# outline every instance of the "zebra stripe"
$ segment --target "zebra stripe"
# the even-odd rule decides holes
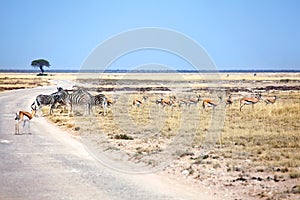
[[[93,97],[90,93],[85,90],[80,89],[75,91],[70,95],[71,110],[73,111],[75,105],[84,106],[86,106],[87,111],[88,109],[88,114],[92,114],[91,113],[93,102]]]
[[[38,108],[36,109],[41,109],[43,106],[50,105],[49,115],[50,113],[50,116],[53,112],[54,106],[55,108],[55,104],[60,98],[56,95],[45,95],[42,94],[38,95],[33,103],[32,102],[31,108],[33,109],[35,105]]]
[[[57,99],[57,102],[63,105],[70,105],[71,103],[70,99],[70,95],[67,91],[60,87],[56,88],[59,90],[51,95],[55,95],[59,97],[55,98]]]

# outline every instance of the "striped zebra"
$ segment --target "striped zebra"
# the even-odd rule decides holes
[[[103,110],[103,114],[106,115],[107,113],[108,105],[108,101],[104,94],[97,94],[99,95],[92,96],[92,104],[93,106],[97,106],[99,105],[101,106]]]
[[[54,107],[55,109],[55,104],[62,101],[59,95],[58,95],[54,93],[50,95],[45,95],[41,94],[37,96],[34,102],[32,103],[31,108],[34,109],[32,108],[36,107],[38,111],[39,110],[44,106],[48,105],[50,106],[49,113],[51,116],[53,112]]]
[[[89,116],[91,113],[94,99],[92,95],[88,92],[87,91],[82,89],[79,89],[73,92],[73,93],[69,95],[69,100],[71,107],[71,111],[75,112],[75,106],[85,106],[87,111],[88,111]]]
[[[59,96],[59,103],[63,105],[65,105],[69,107],[69,115],[72,111],[73,112],[73,114],[76,109],[75,107],[81,106],[86,107],[86,112],[87,110],[88,114],[91,114],[92,108],[92,107],[95,103],[94,97],[88,92],[86,90],[80,89],[73,91],[73,93],[69,94],[68,91],[64,90],[63,88],[59,87],[57,92],[55,94]]]
[[[59,96],[58,101],[57,101],[60,105],[64,106],[69,107],[68,110],[68,111],[70,115],[71,106],[70,95],[67,90],[62,89],[64,88],[58,87],[57,89],[58,91],[52,94],[55,95]]]

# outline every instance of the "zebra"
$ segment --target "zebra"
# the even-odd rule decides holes
[[[74,111],[75,109],[75,105],[82,105],[86,106],[89,115],[91,114],[93,103],[94,105],[93,100],[94,99],[93,97],[90,93],[85,90],[81,89],[79,89],[73,92],[73,93],[69,95],[69,100],[71,107],[71,111]]]
[[[97,106],[97,105],[101,105],[101,106],[103,109],[103,113],[104,115],[107,114],[108,105],[108,101],[104,94],[97,94],[99,95],[92,96],[92,105]]]
[[[67,90],[62,89],[64,88],[58,87],[57,90],[59,90],[51,95],[57,95],[58,97],[59,98],[55,98],[58,100],[54,103],[58,102],[61,105],[69,107],[68,112],[70,113],[71,108],[70,110],[71,104],[70,95]]]
[[[71,108],[69,108],[69,114],[75,111],[75,106],[86,106],[86,107],[88,110],[88,114],[90,114],[92,110],[92,106],[95,104],[93,96],[88,92],[86,90],[80,89],[73,91],[73,93],[69,94],[68,91],[67,91],[60,87],[57,87],[58,91],[55,93],[54,94],[59,96],[59,103],[63,105],[66,105]]]
[[[37,109],[38,110],[42,108],[42,107],[46,105],[50,105],[49,114],[52,115],[54,107],[57,102],[61,102],[61,100],[60,96],[56,94],[46,95],[41,94],[37,96],[35,100],[31,105],[32,110],[35,106]]]

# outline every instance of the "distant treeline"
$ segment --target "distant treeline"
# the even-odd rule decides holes
[[[47,70],[48,73],[267,73],[265,72],[272,73],[287,73],[300,72],[300,68],[299,70]],[[35,70],[18,70],[4,69],[0,69],[0,72],[5,73],[37,73],[37,71]]]

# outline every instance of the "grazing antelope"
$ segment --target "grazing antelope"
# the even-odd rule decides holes
[[[169,99],[163,99],[162,98],[161,103],[163,107],[167,106],[167,105],[172,107],[173,108],[175,104],[176,98],[175,96],[170,96]]]
[[[197,106],[200,101],[200,95],[197,95],[196,98],[190,98],[188,101],[188,106],[191,107],[189,106],[193,105]]]
[[[143,101],[144,103],[147,99],[147,97],[145,96],[143,96],[142,99],[133,99],[132,106],[132,107],[137,106],[138,107],[143,104]]]
[[[231,99],[232,94],[231,94],[226,98],[225,103],[225,107],[229,106],[229,107],[233,104],[232,97]]]
[[[275,96],[272,98],[273,97],[265,98],[264,99],[264,100],[267,106],[268,103],[269,104],[274,104],[275,102],[278,98],[279,97]]]
[[[162,105],[163,99],[164,98],[159,98],[161,99],[157,99],[155,102],[157,105],[160,104]]]
[[[36,112],[37,108],[34,106],[31,107],[34,108],[30,111],[32,112],[30,113],[26,111],[20,111],[16,113],[16,117],[15,118],[16,122],[15,127],[15,135],[21,134],[19,132],[19,127],[20,123],[24,122],[23,123],[23,128],[27,127],[26,126],[26,122],[27,124],[27,126],[29,130],[29,134],[31,134],[30,131],[30,121],[34,116]]]
[[[107,99],[107,106],[110,107],[113,105],[113,100],[109,99]]]
[[[207,107],[212,107],[213,111],[217,105],[218,106],[222,101],[222,99],[221,95],[218,95],[219,100],[220,101],[216,102],[210,99],[207,99],[203,100],[203,101],[202,105],[204,111]]]
[[[240,112],[242,108],[242,107],[246,105],[252,105],[252,108],[254,108],[254,104],[258,103],[261,99],[261,94],[256,94],[254,98],[245,98],[245,97],[240,100]]]
[[[177,100],[176,101],[178,106],[181,107],[183,104],[186,108],[189,104],[189,101],[185,99],[179,99]]]

